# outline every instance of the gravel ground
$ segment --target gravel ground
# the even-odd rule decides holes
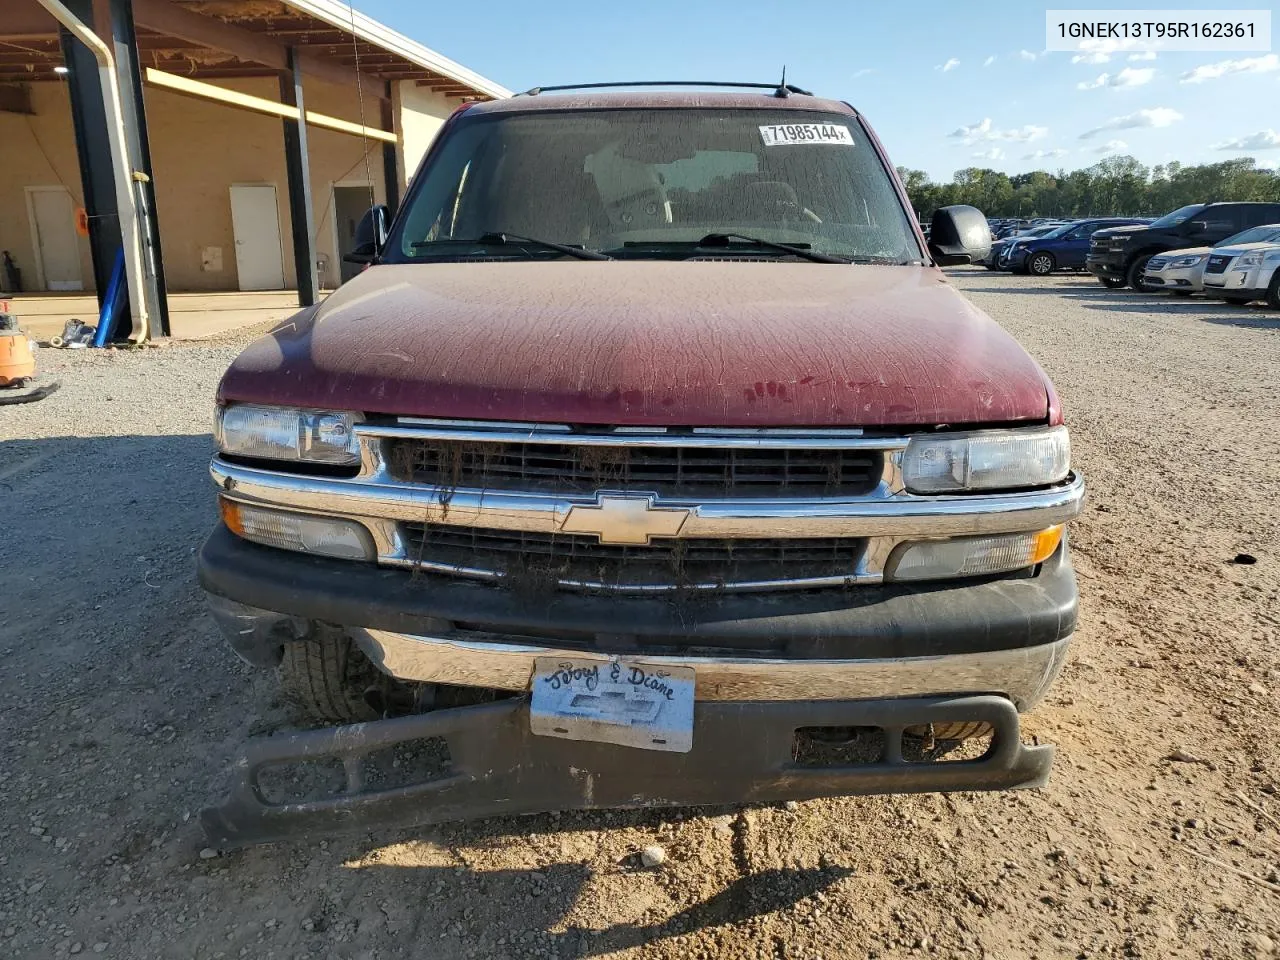
[[[1280,314],[1107,291],[1085,277],[1039,280],[958,269],[953,282],[1021,339],[1055,379],[1073,429],[1076,462],[1092,485],[1086,513],[1071,532],[1084,603],[1073,660],[1026,732],[1060,746],[1053,779],[1044,791],[833,800],[731,811],[547,816],[263,848],[206,859],[194,812],[220,796],[228,760],[242,740],[288,723],[272,679],[238,663],[217,636],[194,587],[192,555],[215,517],[205,472],[213,387],[238,342],[83,354],[42,352],[41,364],[64,388],[36,406],[0,408],[0,503],[5,507],[0,606],[0,956],[9,957],[580,957],[1264,957],[1280,949],[1280,756],[1274,731],[1280,675],[1280,437],[1275,388],[1280,379]],[[665,864],[640,870],[635,855],[650,844],[665,849]]]

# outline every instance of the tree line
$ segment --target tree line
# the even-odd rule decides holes
[[[1109,215],[1158,216],[1190,203],[1224,201],[1280,201],[1280,172],[1258,168],[1254,159],[1246,157],[1210,164],[1186,165],[1176,162],[1148,167],[1129,156],[1109,157],[1090,167],[1054,173],[1039,171],[1011,176],[993,169],[972,167],[956,171],[950,184],[933,183],[924,171],[897,167],[916,211],[926,220],[937,208],[953,204],[971,204],[990,217],[1080,217]]]

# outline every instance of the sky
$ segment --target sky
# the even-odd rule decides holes
[[[1190,165],[1253,155],[1261,166],[1280,166],[1280,55],[1275,52],[1161,52],[1153,60],[1129,51],[1045,52],[1045,5],[1007,0],[968,2],[859,0],[790,2],[746,0],[666,0],[536,3],[493,0],[481,5],[400,0],[354,0],[358,9],[511,90],[563,83],[640,80],[776,81],[786,65],[788,81],[822,96],[848,101],[868,119],[896,164],[926,171],[934,180],[949,181],[956,170],[975,165],[1009,172],[1084,168],[1109,155],[1129,154],[1148,166],[1177,160]],[[1274,0],[1153,4],[1127,0],[1128,9],[1267,9]],[[1098,8],[1107,4],[1053,1],[1053,9]]]

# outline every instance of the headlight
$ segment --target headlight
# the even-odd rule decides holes
[[[1043,562],[1055,553],[1062,538],[1063,526],[1057,525],[1043,530],[1025,533],[914,542],[900,545],[891,556],[886,566],[886,579],[897,581],[953,578],[990,575],[1024,569]]]
[[[369,532],[359,523],[345,519],[294,513],[241,504],[219,497],[219,506],[224,523],[231,531],[244,539],[277,548],[344,559],[371,560],[375,559],[375,549]]]
[[[983,431],[963,434],[920,435],[911,439],[903,456],[902,469],[904,485],[913,493],[932,494],[1045,486],[1062,481],[1068,476],[1070,465],[1070,446],[1066,427]]]
[[[358,416],[349,412],[312,411],[245,404],[235,404],[219,408],[215,426],[215,440],[221,452],[238,456],[278,460],[300,460],[341,465],[359,464],[360,458],[353,428]]]
[[[1238,259],[1236,266],[1249,267],[1261,265],[1265,256],[1264,251],[1257,250],[1247,253]]]
[[[1194,267],[1206,258],[1202,255],[1194,255],[1177,258],[1171,261],[1168,265],[1173,268],[1185,268]]]

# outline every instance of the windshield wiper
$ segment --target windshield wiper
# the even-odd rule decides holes
[[[582,248],[545,240],[503,232],[486,232],[474,240],[451,239],[415,242],[411,245],[415,250],[429,247],[439,243],[487,246],[500,246],[509,245],[514,246],[531,245],[555,251],[582,260],[613,260],[610,256]]]
[[[696,244],[702,247],[728,247],[734,241],[789,254],[819,263],[848,264],[854,262],[849,259],[825,254],[808,249],[808,245],[794,245],[771,241],[736,233],[711,233],[702,237]]]

